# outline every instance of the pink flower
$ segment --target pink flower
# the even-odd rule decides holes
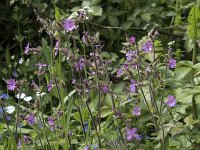
[[[130,91],[131,92],[135,92],[136,90],[136,81],[135,80],[131,80]]]
[[[7,85],[7,89],[11,91],[14,91],[17,86],[15,79],[10,79],[6,81]]]
[[[29,49],[29,42],[28,42],[25,48],[24,54],[28,55]]]
[[[64,22],[64,29],[68,31],[71,31],[75,29],[76,28],[75,23],[72,19],[66,19]]]
[[[170,58],[168,62],[169,69],[170,68],[175,68],[176,66],[176,60],[172,58]]]
[[[127,140],[130,141],[135,138],[135,139],[139,139],[139,135],[135,132],[137,132],[137,129],[135,128],[130,128],[132,129],[127,129],[126,136]]]
[[[170,108],[173,107],[177,106],[176,105],[176,98],[174,96],[170,95],[169,94],[168,99],[166,103]]]
[[[52,90],[53,86],[53,85],[52,81],[50,81],[47,86],[48,92],[50,92]]]
[[[135,106],[133,111],[133,115],[138,116],[142,115],[141,114],[141,108],[139,106]]]
[[[102,88],[103,93],[107,93],[109,90],[108,86],[106,85],[105,84]]]
[[[35,124],[35,116],[33,114],[29,114],[29,115],[30,116],[26,117],[27,123],[31,126]]]
[[[132,36],[129,38],[129,42],[132,44],[136,43],[135,42],[135,38],[136,37]]]
[[[85,64],[85,60],[82,58],[77,62],[75,63],[75,67],[76,71],[82,71],[84,68]]]
[[[150,41],[146,41],[146,42],[142,44],[142,48],[143,52],[147,53],[151,51],[153,48],[153,43]]]
[[[42,69],[42,67],[46,67],[47,65],[48,64],[38,63],[35,65],[38,66],[39,69]]]

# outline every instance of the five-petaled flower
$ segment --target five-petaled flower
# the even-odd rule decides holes
[[[126,136],[127,140],[130,141],[134,139],[135,137],[135,139],[139,139],[139,135],[135,132],[137,132],[137,129],[135,128],[130,128],[132,129],[127,129]]]
[[[26,119],[28,124],[32,126],[33,125],[35,124],[35,116],[33,114],[29,114],[28,118],[27,116]]]
[[[15,110],[15,107],[13,106],[7,106],[6,108],[5,106],[5,111],[9,114],[13,114]]]
[[[168,99],[166,103],[170,108],[173,107],[177,106],[176,105],[176,98],[174,96],[170,95],[169,94]]]
[[[128,61],[132,61],[135,57],[136,55],[135,51],[128,51],[126,54],[126,58]]]
[[[82,71],[85,65],[85,61],[82,57],[78,62],[75,63],[75,67],[76,71]]]
[[[68,31],[71,31],[75,29],[76,28],[75,23],[73,20],[68,18],[68,20],[67,18],[64,22],[64,29]]]
[[[139,106],[135,106],[133,111],[133,115],[138,116],[142,115],[141,114],[141,108]]]
[[[16,89],[17,85],[16,81],[14,80],[16,79],[10,79],[6,81],[7,85],[7,89],[11,91],[14,91]]]
[[[142,48],[143,52],[147,53],[151,51],[153,49],[153,45],[151,41],[146,41],[146,42],[142,44]]]
[[[176,60],[172,58],[170,58],[168,62],[169,69],[170,68],[175,68],[176,66]]]

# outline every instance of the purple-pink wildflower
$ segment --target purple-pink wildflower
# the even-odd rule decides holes
[[[87,144],[84,148],[84,150],[90,150],[88,145]]]
[[[120,67],[120,69],[118,69],[117,73],[117,77],[121,77],[122,73],[123,75],[123,71]]]
[[[26,119],[28,124],[32,126],[33,125],[35,124],[35,116],[33,114],[29,114],[28,118],[27,116]]]
[[[109,90],[108,85],[104,85],[102,88],[103,93],[107,93]]]
[[[42,67],[46,67],[48,65],[41,63],[37,63],[36,66],[38,66],[39,69],[42,69]]]
[[[88,45],[88,41],[90,38],[90,37],[88,33],[89,32],[84,32],[82,38],[82,42],[87,45]]]
[[[76,81],[76,79],[72,79],[72,83],[71,81],[72,84],[76,84],[77,79]]]
[[[61,116],[63,115],[63,111],[58,111],[58,115]]]
[[[135,128],[130,128],[132,129],[127,129],[126,136],[127,140],[130,141],[134,139],[135,137],[135,139],[139,139],[139,135],[135,132],[137,132],[137,129]]]
[[[136,81],[132,79],[131,82],[130,88],[130,92],[135,92],[136,90]]]
[[[176,66],[176,60],[172,58],[170,58],[168,62],[169,69],[170,68],[175,68]]]
[[[55,49],[54,47],[55,51],[55,56],[58,54],[59,46],[60,41],[58,39],[56,42]]]
[[[64,22],[64,29],[68,31],[71,31],[76,28],[75,23],[73,20],[68,18],[68,20],[67,18]]]
[[[128,70],[129,66],[128,62],[125,62],[123,65],[124,69],[127,70]]]
[[[146,42],[142,44],[142,48],[143,52],[147,53],[151,51],[153,49],[153,45],[151,41],[146,41]]]
[[[53,84],[51,80],[50,81],[47,86],[48,92],[50,92],[52,90],[53,86]]]
[[[17,85],[16,81],[14,80],[16,79],[10,79],[6,81],[7,85],[7,89],[11,91],[14,91],[16,89]]]
[[[55,120],[51,117],[49,117],[47,123],[48,121],[48,125],[51,127],[51,131],[53,131],[55,127]]]
[[[48,120],[48,124],[51,126],[55,126],[55,123],[53,118],[51,117],[49,117]]]
[[[25,48],[24,54],[27,55],[28,55],[29,50],[30,50],[29,46],[29,42],[28,42]]]
[[[176,105],[176,98],[174,96],[170,95],[169,94],[168,99],[166,103],[170,108],[177,106]]]
[[[135,106],[133,111],[133,115],[138,116],[142,115],[141,114],[141,108],[139,106]]]
[[[24,135],[23,138],[25,144],[29,144],[32,140],[31,137]]]
[[[129,39],[129,41],[131,44],[135,44],[135,37],[133,36],[132,35]]]
[[[132,51],[128,51],[126,54],[126,58],[128,61],[132,61],[134,59],[135,55],[136,54]]]
[[[76,71],[82,71],[85,65],[85,61],[82,57],[78,62],[75,63],[75,67]]]
[[[41,63],[37,63],[36,66],[38,66],[39,69],[42,69],[42,67],[46,67],[48,65]]]

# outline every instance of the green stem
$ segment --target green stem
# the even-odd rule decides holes
[[[198,118],[197,107],[196,102],[194,98],[194,95],[192,101],[193,111],[194,119],[197,119]],[[197,46],[195,41],[194,47],[192,59],[193,65],[196,63],[196,50],[197,50],[196,46]]]

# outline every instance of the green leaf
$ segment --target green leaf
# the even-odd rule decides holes
[[[188,116],[184,119],[184,122],[187,124],[185,125],[189,125],[188,126],[192,124],[193,119],[192,115]]]
[[[194,87],[196,88],[189,88],[183,89],[179,88],[175,91],[176,93],[176,97],[178,101],[179,102],[185,103],[187,104],[191,104],[192,102],[192,100],[193,96],[200,93],[200,87],[198,86]],[[198,98],[200,97],[195,97],[197,98],[197,102],[199,102]]]
[[[112,11],[108,13],[108,16],[119,16],[123,14],[124,12],[124,11],[117,9],[113,9]]]
[[[110,54],[107,52],[102,52],[102,56],[106,58],[110,58]]]
[[[175,70],[175,75],[177,80],[182,80],[188,77],[193,77],[188,75],[191,75],[192,68],[191,67],[187,67],[183,66],[181,67],[177,67]]]
[[[120,82],[120,83],[115,84],[113,90],[113,92],[119,93],[122,92],[123,89],[125,85],[124,86],[124,82]]]
[[[184,61],[180,61],[177,63],[177,67],[182,66],[192,67],[193,66],[193,62],[192,61],[182,60]]]
[[[151,19],[151,13],[145,13],[141,14],[142,21],[143,19],[145,22],[149,22]]]
[[[92,6],[97,4],[102,0],[84,0],[82,3],[82,7],[87,7]]]
[[[174,139],[173,138],[169,138],[169,146],[171,147],[175,147],[180,146],[180,143]]]
[[[193,39],[191,40],[196,40],[200,39],[200,27],[199,29],[200,23],[200,10],[198,6],[194,5],[191,9],[188,17],[188,26],[187,31],[189,38]]]
[[[71,96],[76,93],[76,90],[72,90],[64,99],[64,104],[68,101]],[[61,104],[59,104],[57,108],[58,111],[61,106]]]
[[[127,21],[123,23],[122,23],[121,27],[122,26],[124,30],[127,30],[132,26],[133,22],[134,21]]]
[[[17,133],[28,134],[34,131],[32,129],[22,128],[17,128],[16,132],[17,130]],[[15,126],[9,126],[9,129],[14,131],[16,128]],[[7,128],[7,126],[8,125],[4,124],[4,128]]]
[[[43,37],[42,40],[42,51],[43,51],[48,64],[52,64],[50,63],[51,61],[51,52],[47,44],[47,42]]]
[[[192,40],[193,39],[189,39],[185,41],[185,44],[186,50],[188,53],[192,51],[194,48],[194,44]]]
[[[171,128],[170,132],[172,135],[173,136],[177,135],[178,134],[179,134],[184,131],[184,125],[181,123],[176,123],[176,125],[175,126]]]
[[[102,8],[99,6],[94,6],[90,8],[94,11],[93,15],[96,16],[102,16]]]
[[[110,53],[112,61],[116,61],[116,60],[118,57],[119,56],[115,53],[112,52]]]
[[[190,126],[199,122],[199,120],[193,120],[193,115],[191,113],[191,115],[186,117],[184,120],[184,121],[188,127],[189,126]]]
[[[110,108],[106,106],[105,106],[101,108],[101,118],[107,117],[108,116],[112,113],[111,108]]]
[[[111,25],[114,26],[118,26],[119,25],[119,21],[117,17],[112,16],[108,16],[108,20]]]
[[[58,7],[55,7],[55,17],[56,21],[60,20],[60,13]]]

